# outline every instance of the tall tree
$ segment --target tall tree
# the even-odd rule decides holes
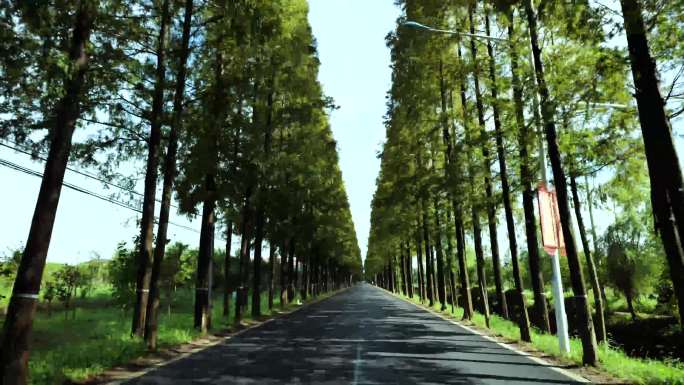
[[[20,261],[3,327],[0,354],[0,379],[4,385],[22,385],[28,383],[28,361],[33,320],[37,305],[38,296],[65,172],[71,149],[74,131],[81,114],[81,105],[84,94],[88,91],[87,74],[91,53],[88,48],[91,34],[99,7],[89,1],[83,0],[75,4],[69,41],[65,42],[62,54],[67,58],[67,70],[62,81],[63,95],[53,107],[52,127],[49,134],[50,148],[25,248]],[[48,10],[48,4],[41,4],[38,9],[31,9],[29,4],[20,3],[18,8],[21,16],[28,25],[28,30],[39,28],[41,13]]]
[[[684,322],[684,250],[681,239],[684,235],[684,184],[678,156],[672,135],[672,131],[664,100],[659,89],[659,80],[655,61],[650,52],[649,42],[642,12],[642,2],[638,0],[621,0],[622,11],[635,89],[635,94],[650,177],[651,191],[651,200],[656,229],[660,235],[666,255],[676,297],[678,302],[680,325]]]
[[[168,141],[166,153],[164,159],[164,172],[158,229],[151,274],[149,299],[146,311],[145,338],[149,349],[156,350],[158,322],[159,294],[159,276],[166,248],[168,227],[174,181],[176,176],[176,165],[178,146],[179,130],[181,129],[185,88],[189,47],[193,9],[193,0],[185,0],[183,25],[178,66],[173,104],[173,115],[170,129],[168,135]]]
[[[533,141],[531,132],[524,119],[523,89],[519,73],[520,69],[518,61],[518,51],[515,44],[516,35],[515,30],[514,14],[512,10],[509,14],[511,20],[508,29],[508,34],[510,42],[511,74],[511,82],[513,94],[515,117],[518,133],[520,176],[522,188],[522,197],[529,267],[534,297],[534,305],[536,316],[540,323],[539,327],[546,333],[551,333],[548,311],[548,307],[544,287],[544,282],[542,274],[534,206],[534,192],[532,188],[533,175],[531,169],[530,143]],[[516,287],[522,289],[522,280],[519,287],[516,282]]]
[[[166,76],[166,46],[170,15],[170,0],[162,0],[159,11],[159,29],[156,50],[156,64],[154,92],[152,98],[152,109],[149,116],[150,128],[149,137],[147,141],[148,146],[142,212],[140,223],[140,237],[138,241],[138,269],[136,281],[136,298],[133,310],[133,316],[131,333],[142,337],[144,333],[146,313],[149,296],[153,257],[153,237],[157,182],[158,176],[159,155],[161,144],[161,135],[162,117],[164,106],[164,95]]]
[[[489,58],[489,75],[491,83],[492,108],[494,123],[497,154],[499,165],[502,193],[502,197],[505,213],[509,244],[509,250],[511,254],[511,260],[513,267],[513,275],[520,306],[520,314],[518,314],[518,319],[521,335],[521,339],[525,341],[531,341],[531,337],[529,327],[529,321],[522,288],[522,281],[519,268],[518,257],[518,250],[513,213],[510,194],[510,186],[509,182],[501,120],[499,103],[499,99],[494,50],[491,41],[487,40],[487,50]],[[489,12],[485,11],[485,33],[489,36],[491,33]],[[507,310],[504,306],[504,314],[507,315]]]
[[[498,233],[496,219],[496,203],[494,203],[491,170],[490,166],[491,162],[488,135],[485,127],[484,108],[483,97],[480,86],[480,67],[477,53],[476,38],[471,36],[470,41],[470,50],[472,58],[473,74],[475,98],[479,129],[479,137],[476,139],[479,143],[481,147],[484,177],[485,201],[488,222],[490,245],[496,292],[498,313],[507,318],[507,309],[501,274],[501,263],[499,254],[498,239]],[[475,6],[472,2],[468,10],[470,33],[475,35],[475,24],[474,20]]]

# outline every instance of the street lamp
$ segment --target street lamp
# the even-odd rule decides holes
[[[445,34],[459,36],[464,36],[500,42],[506,42],[509,40],[500,38],[484,35],[477,34],[473,34],[451,30],[440,29],[432,27],[413,21],[407,21],[401,24],[403,26],[414,29],[421,30],[429,32]]]

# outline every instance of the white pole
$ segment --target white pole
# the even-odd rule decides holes
[[[553,277],[552,283],[554,294],[554,300],[555,314],[557,329],[557,333],[561,354],[568,354],[570,351],[568,328],[567,319],[564,302],[564,297],[562,284],[558,249],[551,255],[552,259]]]

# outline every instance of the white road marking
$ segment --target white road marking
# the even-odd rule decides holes
[[[357,385],[358,383],[361,367],[362,360],[361,359],[361,345],[357,343],[356,352],[356,358],[354,362],[354,374],[353,385]]]

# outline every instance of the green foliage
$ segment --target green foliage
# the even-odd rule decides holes
[[[638,215],[625,215],[607,229],[604,239],[604,243],[607,247],[606,256],[606,267],[610,284],[624,294],[629,302],[635,297],[646,290],[652,290],[662,273],[662,266],[661,247],[658,241],[648,229],[644,228],[643,213],[635,213]]]
[[[0,259],[0,279],[11,281],[16,273],[21,259],[22,253],[21,248],[13,250],[8,253],[10,254],[4,254]]]
[[[133,250],[128,250],[125,243],[118,243],[117,250],[108,265],[108,280],[112,287],[112,297],[117,305],[124,309],[128,309],[131,305],[134,299],[135,289],[136,265],[135,261],[136,255]]]
[[[161,267],[159,279],[159,286],[162,291],[169,292],[179,286],[183,286],[189,284],[193,277],[194,265],[195,259],[191,257],[189,246],[181,243],[177,242],[167,248]]]
[[[56,284],[52,281],[48,281],[43,285],[42,292],[43,300],[48,303],[48,307],[49,307],[56,296],[57,296],[58,292],[58,288]]]
[[[85,280],[76,266],[67,265],[65,264],[61,269],[54,273],[53,278],[55,281],[56,295],[59,300],[63,303],[65,308],[69,308],[72,300],[76,293],[76,290]]]

